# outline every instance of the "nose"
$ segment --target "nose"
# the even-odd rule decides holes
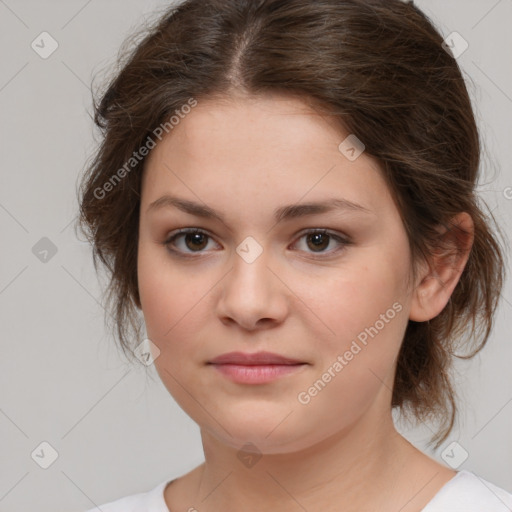
[[[235,252],[233,256],[233,267],[221,282],[220,296],[217,302],[216,313],[224,324],[237,324],[245,330],[254,330],[264,328],[270,328],[283,322],[288,312],[288,302],[286,292],[287,288],[279,278],[279,273],[269,259],[269,250],[265,250],[252,262]]]

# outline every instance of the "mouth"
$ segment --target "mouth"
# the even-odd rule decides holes
[[[254,365],[285,365],[308,364],[302,361],[270,352],[244,353],[245,352],[231,352],[229,353],[223,354],[215,358],[208,362],[210,364],[228,364],[249,366]]]
[[[224,376],[237,383],[254,384],[259,384],[266,383],[285,376],[297,373],[300,370],[305,368],[309,363],[276,354],[265,352],[252,353],[233,352],[216,357],[207,363],[213,367]]]

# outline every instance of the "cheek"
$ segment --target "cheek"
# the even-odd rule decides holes
[[[312,292],[309,297],[311,308],[323,321],[310,339],[315,345],[318,365],[314,377],[301,388],[301,405],[305,411],[318,413],[334,429],[356,420],[380,395],[384,403],[390,402],[394,376],[394,367],[408,320],[397,283],[379,271],[375,272],[362,267],[361,272],[329,282],[325,287],[325,293],[314,298]]]
[[[209,342],[204,334],[204,327],[211,324],[213,307],[212,294],[216,279],[204,270],[199,278],[197,267],[173,264],[165,250],[146,249],[143,245],[139,253],[138,270],[139,288],[143,313],[148,337],[160,350],[160,355],[155,361],[155,365],[163,381],[174,396],[180,390],[173,385],[174,380],[163,371],[166,370],[176,376],[181,375],[180,381],[186,380],[183,372],[192,374],[191,369],[197,365],[203,364],[205,355],[204,345]]]
[[[378,393],[390,394],[393,385],[394,367],[408,320],[407,310],[402,292],[403,284],[403,272],[397,259],[381,257],[377,263],[373,254],[367,258],[360,257],[357,262],[341,269],[336,278],[326,280],[310,279],[308,285],[301,288],[298,294],[315,314],[309,327],[316,326],[310,338],[317,356],[318,368],[315,378],[300,390],[306,393],[304,400],[311,399],[310,410],[319,410],[336,424],[342,416],[346,421],[351,414],[354,419],[371,404]]]
[[[172,265],[164,249],[141,244],[138,256],[138,283],[143,313],[149,337],[154,337],[157,344],[161,343],[174,333],[179,324],[180,318],[186,318],[187,312],[191,310],[197,299],[197,291],[194,287],[194,280],[190,280],[186,274],[178,272]]]
[[[315,321],[317,333],[322,339],[322,345],[326,340],[333,339],[334,343],[354,337],[366,328],[371,326],[380,319],[381,315],[393,308],[393,304],[402,300],[401,288],[402,276],[381,260],[381,264],[367,264],[363,257],[359,262],[353,264],[349,263],[344,267],[335,272],[331,271],[328,277],[316,276],[305,279],[297,280],[295,291],[309,311],[308,316]],[[390,316],[394,313],[392,309]]]

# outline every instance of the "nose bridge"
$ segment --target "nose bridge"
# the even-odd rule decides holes
[[[266,289],[270,284],[268,279],[271,274],[267,267],[270,262],[270,250],[262,245],[253,236],[247,236],[236,248],[233,264],[233,270],[231,280],[235,281],[237,286],[240,286],[242,290],[246,286],[247,292],[255,296],[255,294],[268,293]]]
[[[247,328],[253,327],[261,318],[277,320],[281,319],[285,311],[284,297],[280,296],[279,287],[275,281],[275,277],[268,267],[272,267],[270,248],[264,248],[254,237],[247,237],[236,247],[236,251],[233,257],[233,267],[226,277],[218,307],[218,312],[221,317],[228,317]]]
[[[264,251],[263,246],[252,236],[247,236],[236,248],[236,253],[246,264],[250,265],[259,259],[261,260],[261,257]],[[263,259],[267,259],[268,253],[268,248],[265,251],[266,254]]]

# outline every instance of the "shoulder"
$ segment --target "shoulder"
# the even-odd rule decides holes
[[[169,512],[164,499],[164,489],[169,480],[160,483],[150,491],[131,495],[97,506],[86,511],[87,512]]]
[[[491,483],[472,472],[467,470],[463,470],[458,472],[456,476],[446,483],[422,511],[423,512],[509,512],[512,508],[512,494],[508,491],[497,486]]]

